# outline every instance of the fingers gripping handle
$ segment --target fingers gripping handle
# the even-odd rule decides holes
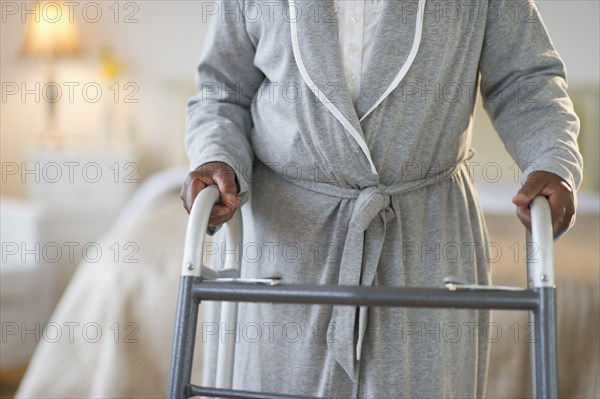
[[[527,260],[528,282],[531,287],[552,287],[555,285],[554,276],[553,241],[552,224],[550,207],[547,198],[538,195],[532,202],[530,206],[531,216],[531,233],[527,232]]]
[[[197,196],[193,204],[187,226],[184,247],[184,252],[182,270],[181,276],[187,276],[202,277],[203,269],[202,264],[204,245],[204,236],[206,232],[211,211],[214,204],[219,200],[220,196],[217,186],[211,185],[202,190]],[[238,210],[234,216],[227,224],[227,242],[236,245],[241,242],[241,218]],[[234,268],[239,270],[239,259],[235,256],[228,256],[226,260],[225,268]],[[204,268],[204,272],[212,270]],[[214,276],[203,276],[206,277],[216,277]]]

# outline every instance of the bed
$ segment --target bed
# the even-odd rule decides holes
[[[144,398],[165,397],[180,264],[187,216],[178,197],[178,190],[186,174],[185,169],[174,169],[157,174],[140,187],[113,228],[104,238],[107,246],[111,243],[131,244],[138,249],[130,258],[81,264],[51,318],[51,322],[64,326],[75,325],[74,334],[54,342],[40,341],[16,397],[25,398],[125,398]],[[599,293],[598,236],[599,217],[597,210],[579,215],[577,226],[556,245],[558,300],[559,378],[561,397],[576,398],[600,397],[599,321],[600,307]],[[487,395],[491,398],[523,398],[529,395],[529,362],[526,341],[528,336],[527,315],[521,312],[495,311],[489,337],[492,344]],[[491,211],[487,218],[491,239],[505,253],[492,262],[494,282],[500,284],[525,285],[524,259],[514,259],[519,247],[523,245],[523,231],[514,215]],[[202,326],[198,330],[194,370],[192,382],[197,384],[201,375]]]

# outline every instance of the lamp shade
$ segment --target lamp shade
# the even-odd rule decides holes
[[[21,55],[28,56],[46,58],[56,58],[56,57],[77,55],[81,50],[79,39],[74,21],[70,19],[69,10],[64,6],[62,2],[35,2],[35,18],[29,18],[28,21],[25,39],[21,51]]]

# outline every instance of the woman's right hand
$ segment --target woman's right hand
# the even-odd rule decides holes
[[[213,162],[202,165],[188,174],[180,194],[184,207],[188,213],[190,212],[194,201],[200,191],[210,185],[215,185],[219,188],[221,203],[213,206],[209,221],[209,226],[216,227],[230,220],[233,216],[240,205],[241,198],[237,196],[238,188],[236,182],[234,170],[228,165],[222,162]]]

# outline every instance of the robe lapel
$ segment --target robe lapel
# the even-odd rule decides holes
[[[302,70],[301,62],[308,75],[320,90],[319,100],[324,103],[328,102],[335,107],[354,129],[363,135],[358,117],[344,78],[344,73],[338,36],[338,26],[337,17],[334,12],[335,5],[333,0],[323,0],[309,1],[301,0],[299,1],[290,1],[290,7],[295,6],[296,12],[295,24],[297,31],[299,55],[301,59],[296,58],[296,65]],[[312,82],[304,80],[310,88]],[[329,112],[335,113],[328,107]]]
[[[361,120],[393,84],[404,66],[409,67],[412,62],[409,55],[415,46],[415,35],[419,17],[419,9],[424,7],[424,1],[407,1],[387,0],[384,4],[383,12],[379,16],[378,23],[373,40],[373,49],[370,59],[363,63],[363,78],[361,88],[361,93],[356,105],[356,111]],[[417,50],[421,38],[417,36],[418,41],[415,50]]]

